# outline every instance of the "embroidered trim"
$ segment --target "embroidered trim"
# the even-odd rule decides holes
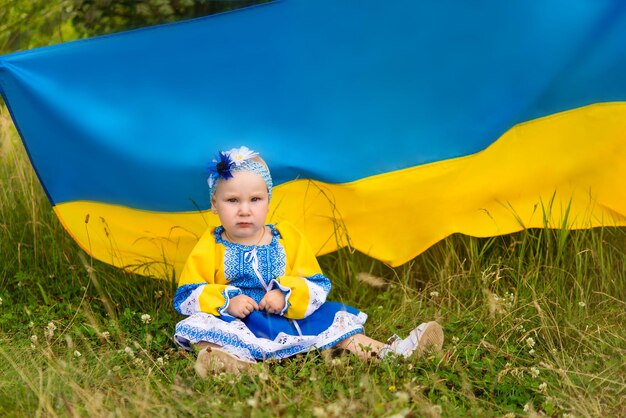
[[[282,292],[285,297],[285,306],[282,311],[281,309],[280,315],[283,316],[288,310],[291,305],[289,299],[291,295],[292,291],[292,289],[288,287],[284,286],[281,285],[276,279],[272,279],[269,284],[268,288],[270,289],[268,290],[274,290],[277,288]]]
[[[282,333],[278,334],[274,340],[255,337],[242,321],[238,320],[227,322],[208,314],[200,313],[193,315],[178,323],[176,327],[175,339],[178,344],[187,349],[193,344],[203,340],[220,346],[224,349],[242,358],[249,360],[260,360],[285,358],[314,349],[323,349],[331,347],[348,337],[363,332],[363,326],[368,316],[361,311],[357,316],[344,311],[336,312],[333,322],[330,327],[318,335],[307,336],[289,335]]]
[[[203,291],[200,288],[206,285],[206,283],[199,283],[195,284],[187,284],[179,287],[176,291],[173,302],[174,309],[179,313],[183,315],[189,315],[198,311],[199,309],[199,299],[198,301],[199,294]]]
[[[230,301],[230,299],[243,293],[239,288],[232,286],[228,286],[223,290],[222,295],[225,300],[224,305],[218,309],[218,312],[221,316],[234,317],[227,312]]]
[[[222,234],[225,228],[221,225],[216,227],[214,230],[214,236],[215,242],[223,245],[228,247],[239,248],[243,250],[250,250],[254,248],[264,248],[278,243],[278,239],[280,238],[280,234],[273,223],[265,225],[270,228],[272,234],[272,238],[271,242],[267,244],[257,245],[248,245],[233,243],[222,238]]]

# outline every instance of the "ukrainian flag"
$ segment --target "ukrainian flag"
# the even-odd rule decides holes
[[[618,0],[493,0],[465,1],[283,0],[218,15],[0,56],[0,88],[35,169],[61,222],[84,250],[103,261],[157,277],[175,277],[201,233],[219,220],[208,211],[207,164],[217,150],[244,145],[260,152],[271,167],[276,186],[271,207],[271,222],[287,219],[301,228],[321,255],[347,245],[394,266],[404,263],[446,236],[458,232],[475,236],[493,236],[531,227],[585,228],[602,225],[626,225],[626,5]]]

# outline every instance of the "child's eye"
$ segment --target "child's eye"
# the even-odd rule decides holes
[[[253,202],[261,201],[263,199],[259,197],[254,197],[250,200]]]
[[[236,203],[237,201],[237,199],[235,198],[231,198],[227,199],[227,202],[232,203]]]

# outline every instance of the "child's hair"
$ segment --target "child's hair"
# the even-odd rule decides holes
[[[248,171],[259,175],[265,181],[268,191],[270,201],[271,200],[273,184],[270,172],[268,167],[264,160],[255,152],[244,146],[238,148],[234,148],[228,151],[220,151],[218,154],[218,159],[214,159],[209,167],[209,172],[208,183],[211,202],[213,199],[217,186],[219,182],[233,177],[232,173],[240,171]]]

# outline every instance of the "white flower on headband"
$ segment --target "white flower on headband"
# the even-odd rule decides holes
[[[258,155],[258,153],[251,150],[245,146],[241,146],[243,147],[231,149],[227,153],[232,160],[237,167],[245,161],[254,157]]]

